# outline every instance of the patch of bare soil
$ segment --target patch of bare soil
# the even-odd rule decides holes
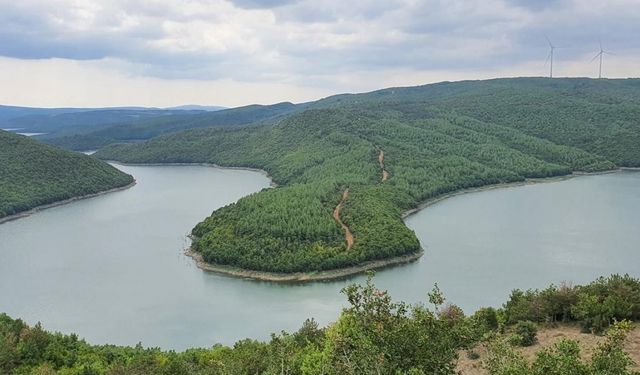
[[[354,243],[354,237],[348,226],[343,223],[340,218],[340,212],[343,205],[347,198],[348,198],[349,190],[347,187],[343,193],[342,198],[340,202],[336,207],[333,212],[333,216],[334,220],[340,224],[342,228],[345,232],[345,238],[347,245],[347,250],[351,249]]]
[[[380,151],[378,158],[379,163],[382,170],[382,182],[385,182],[390,176],[389,172],[385,169],[384,164],[384,152],[385,151],[381,150]]]

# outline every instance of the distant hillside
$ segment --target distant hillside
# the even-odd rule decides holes
[[[291,103],[280,103],[272,105],[253,105],[210,112],[185,113],[181,111],[167,116],[159,116],[138,121],[131,121],[103,126],[86,131],[76,128],[72,128],[52,134],[40,137],[43,141],[73,150],[82,150],[97,149],[113,143],[132,142],[148,139],[163,134],[189,129],[211,127],[230,127],[261,123],[271,123],[302,109],[305,105],[295,105]]]
[[[84,109],[72,108],[36,108],[13,106],[6,106],[0,105],[0,128],[11,128],[12,126],[11,121],[24,116],[41,115],[47,115],[51,116],[64,113],[82,112]]]
[[[389,110],[392,106],[425,105],[432,106],[441,111],[468,116],[481,121],[519,130],[529,135],[549,140],[556,143],[579,147],[603,156],[623,166],[640,166],[640,151],[635,147],[639,142],[638,123],[640,116],[640,79],[598,80],[583,78],[550,79],[540,78],[517,78],[476,81],[448,82],[429,85],[404,88],[390,88],[363,94],[333,96],[314,103],[312,107],[329,108],[352,106],[386,106]]]
[[[216,111],[225,109],[229,109],[226,107],[218,106],[214,106],[192,105],[182,105],[180,106],[169,107],[165,109],[174,110],[189,110],[210,111]]]
[[[97,157],[140,163],[185,162],[208,162],[222,165],[261,168],[269,172],[279,187],[252,195],[217,211],[194,228],[194,249],[209,263],[260,271],[292,273],[328,270],[419,253],[420,246],[414,233],[405,226],[401,218],[402,212],[423,202],[461,189],[583,172],[610,170],[618,166],[640,166],[640,80],[605,80],[524,78],[446,83],[416,87],[387,89],[365,94],[336,96],[312,103],[268,127],[214,128],[179,132],[131,145],[112,145],[98,152]]]
[[[39,132],[51,134],[86,133],[108,126],[115,124],[127,124],[139,122],[149,119],[173,115],[185,115],[199,113],[203,113],[203,111],[166,110],[152,109],[105,109],[50,115],[28,115],[13,119],[8,122],[8,126],[34,132]]]
[[[133,182],[132,177],[99,160],[87,155],[70,152],[37,142],[27,137],[0,130],[0,218],[22,212],[39,206],[53,203],[72,198],[97,193],[111,189],[125,186]]]

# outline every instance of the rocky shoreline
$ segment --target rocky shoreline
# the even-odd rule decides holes
[[[8,216],[0,218],[0,224],[10,221],[16,220],[30,215],[43,210],[51,208],[68,204],[77,201],[81,200],[95,197],[107,194],[114,192],[125,190],[136,185],[136,180],[127,185],[99,192],[71,198],[64,200],[43,205],[38,206],[26,211],[24,211]]]
[[[391,258],[387,259],[368,261],[360,265],[331,270],[312,272],[280,273],[248,270],[230,266],[214,264],[204,261],[200,253],[196,252],[191,247],[185,250],[185,254],[193,259],[198,268],[206,271],[234,277],[274,282],[289,282],[296,283],[300,282],[321,281],[333,280],[345,278],[370,271],[412,262],[417,260],[425,253],[421,248],[419,252]]]

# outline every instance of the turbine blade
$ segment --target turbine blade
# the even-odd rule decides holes
[[[598,58],[602,53],[603,52],[601,52],[597,54],[589,61],[592,62]]]
[[[546,34],[544,36],[548,43],[551,48],[555,48],[554,47],[552,43]]]
[[[545,67],[548,63],[552,55],[552,53],[550,52],[547,57],[545,61],[545,65],[544,63]]]

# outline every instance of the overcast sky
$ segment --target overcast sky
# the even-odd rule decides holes
[[[229,1],[207,0],[169,0],[147,1],[123,0],[0,0],[0,104],[39,106],[105,106],[128,105],[165,106],[188,104],[235,106],[253,103],[300,102],[344,92],[362,92],[390,86],[423,84],[432,82],[514,76],[539,76],[548,74],[546,33],[557,47],[554,68],[558,76],[597,76],[598,62],[591,60],[598,51],[600,38],[605,49],[616,53],[604,57],[603,74],[608,77],[638,77],[640,68],[640,0],[477,0],[309,0],[243,0]]]

